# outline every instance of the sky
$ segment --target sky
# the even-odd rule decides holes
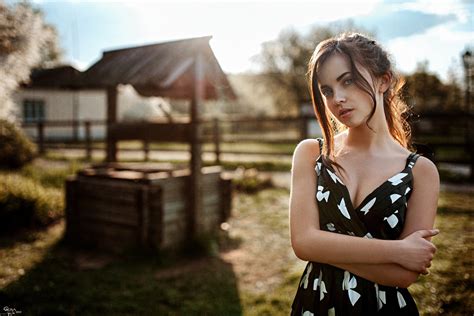
[[[61,46],[65,54],[65,61],[82,70],[86,69],[101,57],[103,51],[119,48],[143,45],[185,38],[212,35],[210,44],[223,70],[228,73],[257,72],[261,69],[253,57],[260,53],[262,42],[275,40],[281,31],[290,27],[302,32],[307,32],[314,26],[351,19],[355,24],[375,33],[378,40],[394,58],[398,70],[405,73],[413,72],[420,61],[428,61],[428,69],[445,81],[449,81],[448,68],[463,74],[460,56],[467,47],[474,47],[474,0],[415,0],[411,1],[367,0],[291,1],[265,0],[246,1],[226,0],[217,1],[195,0],[154,1],[148,0],[122,1],[86,1],[72,0],[55,1],[37,0],[32,2],[44,12],[47,23],[54,25],[59,32]],[[10,4],[16,1],[5,1]]]

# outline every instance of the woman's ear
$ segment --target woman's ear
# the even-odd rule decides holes
[[[388,73],[386,73],[379,78],[378,83],[379,92],[384,93],[389,89],[391,82],[392,76]]]

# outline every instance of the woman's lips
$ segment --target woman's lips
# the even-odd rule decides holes
[[[347,109],[349,110],[345,110],[341,112],[340,117],[343,118],[349,116],[353,110],[351,109]]]

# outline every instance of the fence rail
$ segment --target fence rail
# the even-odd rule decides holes
[[[317,126],[316,120],[311,117],[286,117],[252,118],[242,118],[202,120],[202,133],[201,138],[203,143],[213,143],[216,159],[216,163],[220,163],[220,157],[223,152],[230,152],[222,150],[222,143],[249,142],[256,142],[264,144],[296,143],[301,140],[316,135],[308,135],[312,126]],[[474,114],[461,113],[457,114],[449,113],[426,113],[419,117],[410,119],[410,123],[414,142],[432,151],[435,162],[443,162],[462,163],[471,165],[471,178],[474,167]],[[24,123],[23,127],[36,129],[36,140],[41,154],[45,154],[46,148],[58,142],[57,140],[45,138],[45,130],[58,127],[69,128],[74,132],[68,141],[84,145],[86,159],[91,159],[93,147],[92,128],[97,127],[106,127],[107,123],[105,120],[89,120],[75,121],[69,120],[55,121],[44,121]],[[459,158],[441,157],[437,154],[444,150],[456,150],[464,152]],[[140,139],[143,145],[142,149],[145,154],[145,160],[148,160],[151,140],[147,139]],[[180,119],[178,125],[182,126],[190,121]],[[83,138],[79,137],[78,129],[83,128]],[[156,123],[165,123],[171,127],[170,121],[156,121]],[[173,128],[167,128],[167,133],[172,133]],[[272,154],[289,154],[288,152],[276,153]],[[252,152],[238,151],[243,154]]]

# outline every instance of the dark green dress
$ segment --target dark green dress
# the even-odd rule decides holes
[[[321,155],[316,161],[315,170],[318,176],[316,198],[319,210],[320,228],[325,231],[367,238],[373,238],[389,240],[397,239],[400,235],[404,226],[407,202],[411,195],[413,174],[412,169],[419,155],[412,152],[407,158],[405,168],[384,182],[365,198],[356,209],[352,204],[348,189],[336,174],[333,168],[324,164]],[[333,266],[316,262],[308,262],[301,278],[292,306],[291,315],[315,316],[378,315],[419,315],[416,304],[407,289],[403,288],[383,286]],[[317,138],[321,149],[323,139]]]

